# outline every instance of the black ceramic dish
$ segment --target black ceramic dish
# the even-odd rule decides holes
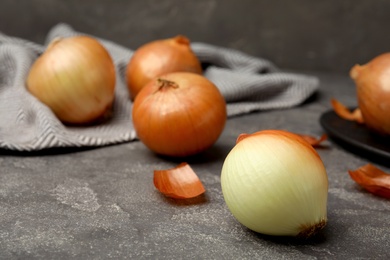
[[[365,158],[390,166],[390,138],[377,135],[368,130],[368,128],[363,124],[359,124],[355,122],[346,120],[341,118],[333,111],[328,111],[321,115],[320,120],[321,125],[331,138],[346,149]]]

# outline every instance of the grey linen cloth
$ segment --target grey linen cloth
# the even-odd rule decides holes
[[[57,147],[67,147],[100,146],[131,141],[137,139],[136,133],[132,124],[131,115],[132,103],[129,99],[125,79],[125,68],[134,51],[104,39],[98,39],[110,53],[116,66],[117,79],[114,105],[111,118],[107,121],[100,124],[88,126],[69,126],[62,124],[50,110],[27,91],[25,83],[30,67],[38,56],[42,53],[49,42],[57,37],[68,37],[81,34],[66,24],[58,24],[48,32],[45,46],[0,33],[0,148],[18,151],[31,151]],[[203,74],[217,86],[226,100],[227,104],[228,117],[238,116],[249,112],[276,109],[284,109],[299,105],[315,92],[318,87],[318,79],[310,76],[283,72],[269,61],[255,57],[250,56],[238,51],[202,43],[192,43],[192,48],[202,63],[209,64]]]

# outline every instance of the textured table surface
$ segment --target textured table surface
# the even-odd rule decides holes
[[[227,209],[222,196],[220,184],[220,172],[224,159],[234,144],[237,136],[243,132],[249,133],[264,129],[282,129],[319,136],[324,132],[319,123],[319,116],[330,109],[330,97],[336,97],[347,105],[356,105],[355,90],[352,81],[346,76],[342,75],[311,73],[320,77],[321,87],[317,95],[301,106],[294,109],[254,113],[229,119],[221,137],[211,149],[196,157],[187,159],[204,184],[207,191],[205,196],[187,202],[179,202],[166,198],[157,192],[153,185],[153,170],[174,167],[180,162],[159,157],[147,150],[141,142],[134,142],[91,150],[53,150],[42,153],[22,154],[0,151],[0,259],[103,259],[116,258],[147,259],[345,259],[390,259],[390,201],[369,194],[351,180],[347,171],[361,166],[371,161],[352,152],[331,139],[325,142],[326,147],[318,150],[327,170],[329,178],[328,225],[317,237],[304,241],[291,238],[270,237],[251,232],[236,221]],[[390,171],[390,163],[375,164],[386,171]]]

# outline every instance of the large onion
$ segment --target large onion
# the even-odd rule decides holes
[[[224,128],[226,120],[226,106],[225,101],[216,86],[204,77],[197,74],[186,72],[177,72],[164,75],[151,81],[140,91],[135,100],[133,106],[133,123],[139,138],[143,143],[153,151],[159,154],[170,156],[189,156],[203,151],[209,147],[217,140]]]
[[[221,183],[223,195],[226,203],[233,216],[242,224],[254,231],[265,234],[271,235],[308,237],[316,233],[326,225],[327,219],[327,208],[328,180],[324,165],[319,155],[307,141],[296,134],[279,130],[266,130],[251,134],[243,134],[238,137],[236,146],[231,150],[224,162],[221,175]]]
[[[77,36],[63,39],[57,39],[50,44],[47,49],[36,61],[31,68],[27,80],[27,88],[31,93],[50,108],[61,121],[74,124],[89,123],[102,116],[110,107],[113,101],[116,78],[115,77],[115,68],[112,59],[107,51],[96,39],[86,36]]]
[[[358,105],[361,111],[364,121],[368,128],[369,128],[375,132],[385,135],[390,135],[390,53],[386,53],[376,57],[366,64],[364,65],[356,65],[351,69],[350,74],[351,78],[355,81],[357,91]]]
[[[200,62],[191,49],[190,44],[190,40],[184,36],[179,35],[173,38],[158,40],[143,45],[135,51],[127,67],[126,72],[127,83],[129,90],[131,99],[134,100],[140,89],[146,85],[151,80],[156,77],[167,73],[183,71],[201,74],[202,70]]]

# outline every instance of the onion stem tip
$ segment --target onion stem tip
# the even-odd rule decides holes
[[[158,81],[159,86],[158,90],[163,90],[161,89],[171,87],[174,88],[179,88],[179,85],[175,82],[165,79],[159,78],[157,78],[157,83]]]

